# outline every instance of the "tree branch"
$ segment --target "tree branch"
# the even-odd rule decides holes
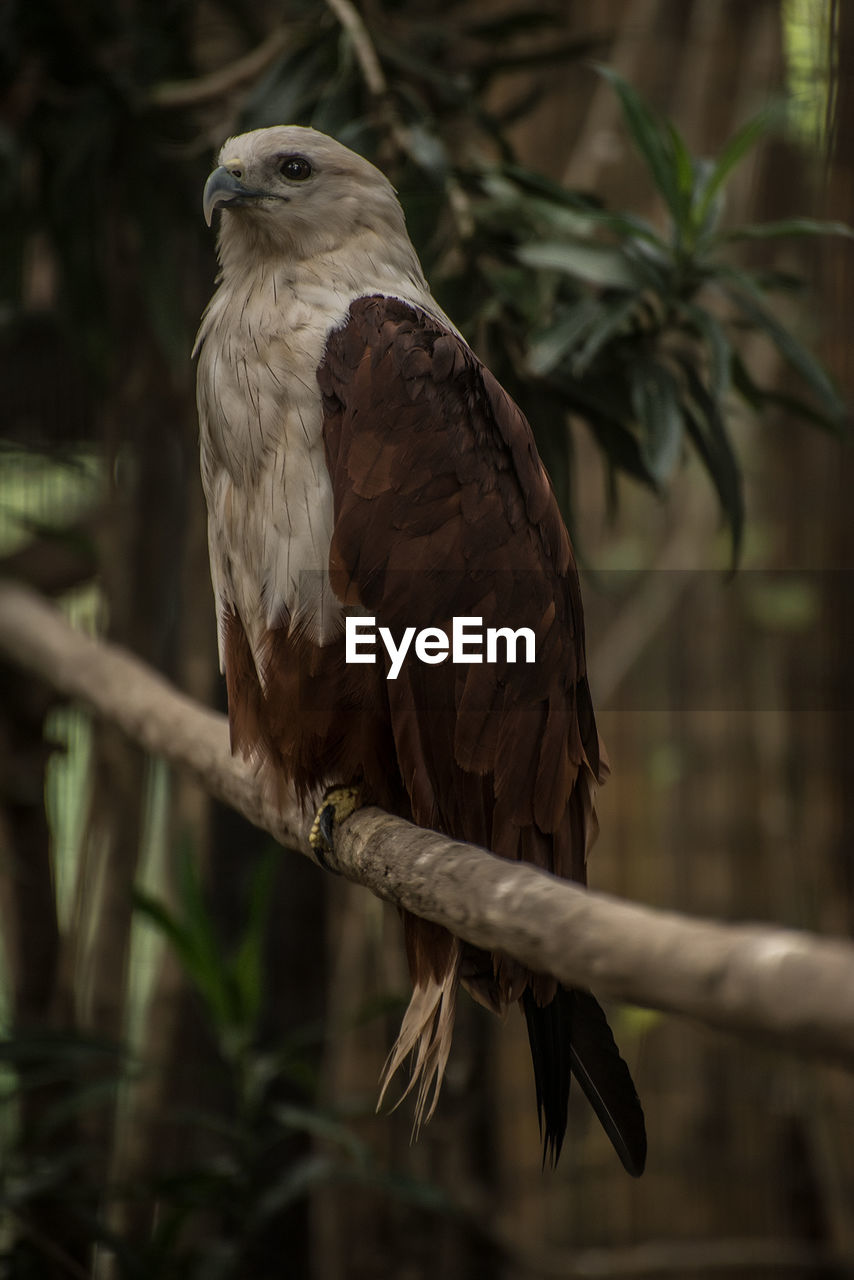
[[[202,104],[219,98],[260,76],[285,49],[291,30],[286,24],[274,29],[262,42],[253,49],[227,65],[193,79],[177,81],[165,81],[155,85],[150,90],[148,101],[154,108],[169,109],[181,109]]]
[[[365,81],[371,93],[377,97],[381,97],[387,93],[388,85],[377,54],[369,35],[363,19],[351,0],[325,0],[325,2],[349,37]]]
[[[458,843],[373,809],[363,809],[342,825],[337,838],[336,867],[342,874],[416,914],[436,921],[477,946],[502,949],[532,968],[553,973],[565,982],[592,986],[600,993],[696,1018],[708,1025],[785,1044],[804,1054],[832,1059],[854,1067],[854,945],[769,926],[715,924],[635,905],[578,888],[527,865],[507,862],[473,846]],[[0,582],[0,653],[116,724],[144,748],[190,770],[210,793],[230,804],[283,843],[308,854],[307,832],[310,818],[294,805],[279,808],[264,790],[253,770],[230,756],[224,718],[198,706],[128,653],[74,631],[57,611],[23,586]]]

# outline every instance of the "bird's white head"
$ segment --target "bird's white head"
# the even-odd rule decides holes
[[[220,255],[225,269],[230,259],[268,257],[306,259],[344,249],[360,240],[389,248],[396,245],[406,259],[409,270],[414,254],[406,232],[403,214],[392,185],[374,165],[339,142],[309,127],[286,126],[261,129],[228,139],[219,152],[219,165],[206,181],[203,202],[204,214],[209,226],[216,210],[221,210]],[[371,252],[370,243],[364,243],[364,252]]]

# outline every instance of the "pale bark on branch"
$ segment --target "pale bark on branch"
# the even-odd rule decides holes
[[[375,809],[363,809],[344,823],[337,834],[335,866],[343,875],[416,914],[437,921],[465,939],[486,949],[501,949],[535,969],[634,1003],[689,1016],[711,1026],[784,1044],[802,1053],[854,1066],[854,945],[777,927],[713,923],[632,904],[578,888],[529,866],[506,862],[485,851],[421,829]],[[282,808],[264,791],[252,769],[230,755],[225,718],[195,704],[126,651],[73,630],[54,608],[24,586],[0,582],[0,654],[115,724],[144,749],[192,772],[210,793],[234,807],[282,843],[307,854],[310,818],[295,805]]]

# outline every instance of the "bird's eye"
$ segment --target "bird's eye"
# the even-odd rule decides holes
[[[298,155],[292,155],[284,157],[280,164],[280,171],[284,177],[293,181],[304,181],[312,174],[312,167],[308,160]]]

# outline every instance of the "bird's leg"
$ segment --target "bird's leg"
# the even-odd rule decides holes
[[[325,869],[334,872],[335,868],[328,863],[327,855],[334,854],[334,833],[336,828],[363,804],[362,789],[357,786],[334,786],[327,789],[313,822],[309,837],[310,846],[319,864]]]

